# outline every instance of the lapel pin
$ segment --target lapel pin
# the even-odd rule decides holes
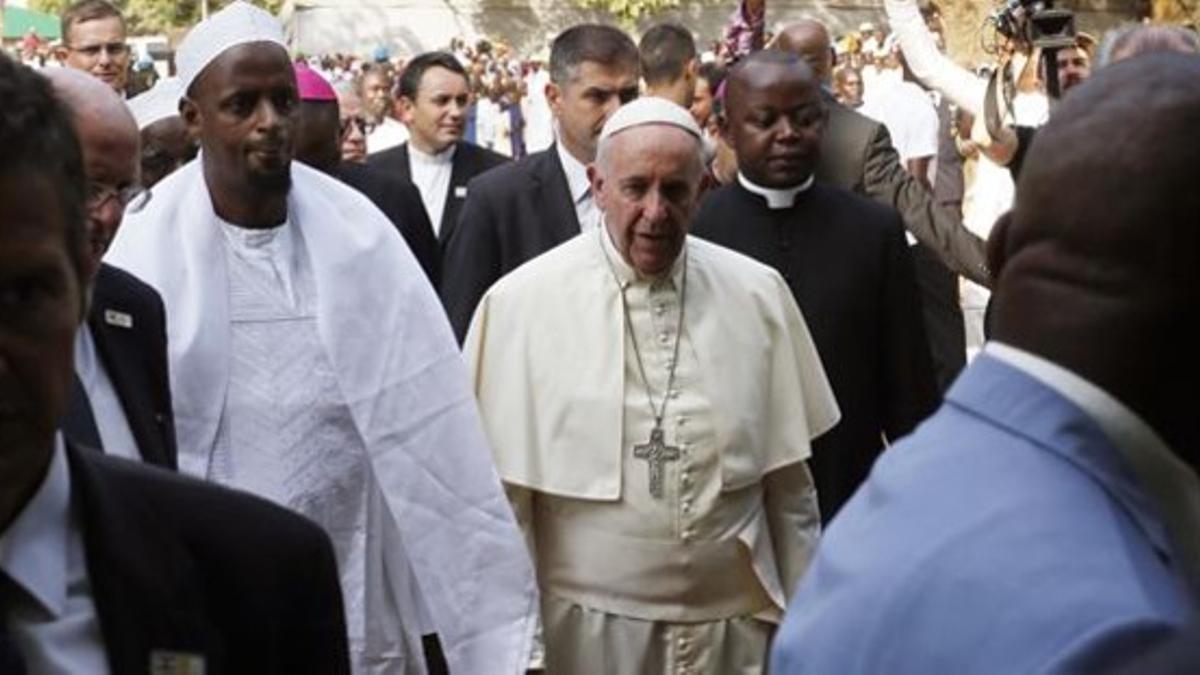
[[[104,317],[105,323],[114,326],[129,329],[133,327],[133,319],[130,314],[114,310],[104,310]]]
[[[455,197],[461,199],[466,197],[467,193],[467,186],[456,186],[454,190]]]

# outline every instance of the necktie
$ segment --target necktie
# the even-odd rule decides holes
[[[63,432],[67,438],[78,444],[99,450],[103,450],[103,446],[91,405],[81,381],[76,373],[66,413],[62,422]]]
[[[25,660],[8,630],[6,614],[14,595],[18,590],[5,571],[0,570],[0,611],[0,634],[0,673],[7,675],[26,675],[27,671]]]

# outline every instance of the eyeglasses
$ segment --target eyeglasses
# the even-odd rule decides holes
[[[351,125],[356,126],[361,133],[368,136],[373,130],[375,125],[372,124],[362,116],[352,116],[341,120],[340,127],[341,136],[344,137],[351,131]]]
[[[116,42],[114,43],[104,43],[79,47],[67,46],[67,50],[80,53],[89,58],[98,58],[102,52],[107,54],[111,58],[117,58],[125,56],[129,53],[129,46],[124,43]]]
[[[99,183],[89,183],[86,204],[88,210],[100,209],[111,201],[115,199],[124,211],[131,213],[136,213],[144,208],[151,199],[151,192],[139,185],[132,185],[119,189],[112,186]]]

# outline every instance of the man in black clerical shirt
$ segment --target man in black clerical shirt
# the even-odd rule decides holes
[[[164,470],[106,456],[78,445],[58,429],[71,393],[76,329],[87,313],[90,260],[86,235],[87,178],[72,122],[43,77],[0,54],[0,256],[0,673],[226,673],[349,673],[347,642],[335,559],[328,537],[311,521],[255,497],[195,481]]]
[[[793,54],[771,51],[752,54],[737,65],[726,81],[726,113],[721,132],[738,154],[738,180],[712,193],[702,205],[692,233],[738,250],[776,268],[786,279],[808,324],[842,412],[842,420],[832,431],[814,441],[812,465],[824,519],[829,520],[865,477],[885,442],[906,434],[936,406],[936,389],[912,266],[900,215],[894,210],[815,180],[814,173],[827,114],[818,81],[811,68]]]

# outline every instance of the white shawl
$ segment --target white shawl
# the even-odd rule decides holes
[[[520,673],[526,668],[537,611],[536,584],[525,546],[499,483],[461,358],[441,306],[410,251],[389,221],[361,194],[299,163],[293,163],[288,208],[290,221],[301,230],[314,272],[318,300],[317,327],[353,420],[367,448],[373,472],[399,530],[402,546],[444,647],[450,670],[456,673]],[[219,228],[199,161],[192,162],[157,185],[148,208],[127,218],[105,260],[133,273],[157,289],[166,304],[171,379],[181,469],[206,461],[214,445],[228,386],[230,328],[227,272]],[[408,626],[416,625],[419,613],[411,598],[400,606]],[[399,645],[401,635],[381,638]]]

